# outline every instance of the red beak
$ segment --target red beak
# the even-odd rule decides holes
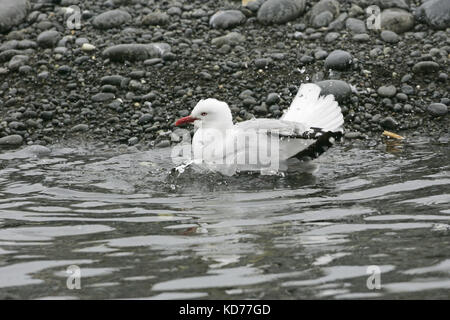
[[[187,116],[187,117],[180,118],[180,119],[176,121],[175,126],[178,126],[186,123],[190,123],[195,121],[199,119],[196,118],[191,116]]]

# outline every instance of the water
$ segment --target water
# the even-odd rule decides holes
[[[450,151],[448,136],[437,140],[422,138],[411,138],[403,142],[348,141],[321,157],[319,171],[313,175],[299,173],[283,177],[242,174],[236,177],[223,177],[213,174],[185,173],[178,177],[171,173],[170,149],[143,151],[77,143],[51,146],[51,153],[39,149],[5,150],[0,151],[0,298],[53,299],[119,299],[134,298],[177,299],[182,298],[229,299],[254,298],[258,299],[449,298],[450,280]],[[80,289],[69,289],[67,268],[72,265],[79,266],[81,274]],[[370,289],[366,283],[374,284],[379,270],[381,289]],[[69,287],[77,282],[70,277]]]

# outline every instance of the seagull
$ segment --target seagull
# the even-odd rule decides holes
[[[229,176],[241,171],[258,171],[262,174],[272,174],[284,171],[300,162],[309,162],[318,157],[342,137],[344,120],[341,110],[333,95],[321,96],[321,87],[312,83],[306,83],[301,85],[292,103],[280,119],[257,118],[233,124],[232,113],[227,103],[211,98],[200,100],[189,115],[176,121],[175,125],[179,126],[188,123],[194,123],[195,131],[192,141],[191,150],[192,156],[190,161],[185,164],[184,168],[192,163],[205,166],[213,171],[217,171]]]

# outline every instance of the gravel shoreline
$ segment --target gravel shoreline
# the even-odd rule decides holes
[[[212,97],[225,101],[230,105],[235,120],[240,121],[256,117],[279,117],[291,102],[301,83],[316,82],[327,92],[335,94],[341,105],[345,118],[346,138],[379,137],[383,129],[406,135],[449,136],[449,106],[450,8],[446,0],[429,0],[421,6],[421,1],[394,0],[352,1],[257,0],[242,8],[241,1],[207,1],[169,0],[165,1],[115,0],[98,1],[66,0],[44,0],[24,1],[0,0],[3,11],[0,15],[0,148],[28,145],[48,145],[71,139],[82,139],[114,144],[166,147],[180,140],[180,130],[173,126],[176,119],[187,115],[200,99]],[[381,8],[381,30],[367,30],[365,8],[374,4]],[[76,7],[81,9],[80,30],[76,28]]]

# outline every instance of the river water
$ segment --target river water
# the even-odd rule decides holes
[[[131,148],[110,148],[92,143],[75,142],[51,146],[51,153],[28,147],[18,150],[0,150],[0,298],[53,299],[125,299],[129,298],[174,299],[254,299],[450,298],[450,159],[449,136],[437,140],[415,137],[402,141],[348,141],[332,149],[319,159],[320,170],[312,175],[301,173],[282,176],[263,176],[247,173],[232,177],[186,172],[180,175],[171,173],[170,148],[142,151]]]

